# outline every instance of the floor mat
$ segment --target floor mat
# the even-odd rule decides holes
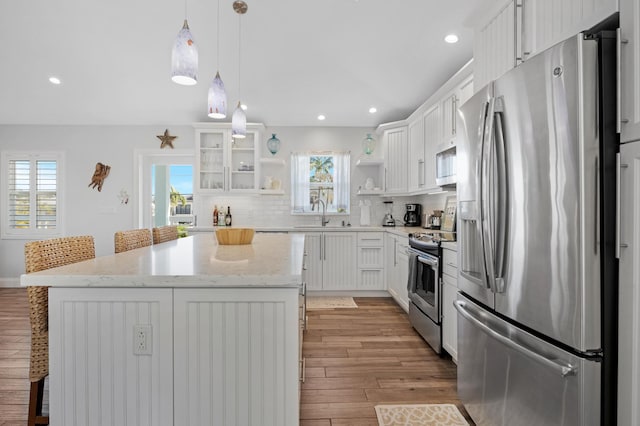
[[[307,310],[323,309],[346,308],[358,308],[352,297],[342,297],[320,296],[314,296],[312,297],[307,297],[306,306]]]
[[[469,426],[467,422],[454,404],[420,404],[418,405],[379,405],[375,407],[378,420],[380,426]]]

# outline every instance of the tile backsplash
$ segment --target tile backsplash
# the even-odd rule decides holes
[[[215,205],[225,207],[230,206],[233,219],[233,226],[251,226],[268,227],[312,225],[320,224],[319,216],[291,215],[290,196],[286,195],[202,196],[198,203],[200,207],[197,212],[197,225],[201,227],[212,226],[212,213]],[[430,212],[435,209],[443,209],[447,196],[456,195],[451,193],[405,197],[351,196],[351,210],[350,215],[328,215],[331,225],[340,224],[343,220],[353,226],[360,226],[360,211],[359,200],[371,200],[371,226],[379,226],[387,209],[383,201],[393,201],[392,214],[398,226],[402,225],[406,203],[420,203],[423,207],[423,212]]]

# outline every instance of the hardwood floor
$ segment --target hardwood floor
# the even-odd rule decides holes
[[[468,419],[468,415],[456,397],[456,369],[451,360],[439,358],[411,327],[406,314],[389,298],[356,298],[358,309],[341,309],[308,311],[309,320],[302,351],[306,359],[306,382],[302,385],[301,426],[377,426],[374,406],[378,404],[423,403],[454,403]],[[25,426],[28,408],[30,335],[26,289],[0,288],[0,426]]]
[[[450,359],[440,358],[411,327],[406,314],[391,298],[355,298],[358,308],[350,309],[346,308],[308,311],[308,328],[304,335],[303,355],[306,359],[306,380],[302,387],[301,408],[301,426],[378,426],[374,405],[393,404],[445,403],[456,404],[463,415],[473,424],[456,395],[456,366]]]
[[[20,288],[0,288],[0,426],[23,426],[27,424],[28,401],[29,395],[29,371],[30,337],[29,310],[26,289]]]

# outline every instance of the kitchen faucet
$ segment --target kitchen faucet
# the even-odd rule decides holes
[[[321,221],[322,227],[324,227],[331,221],[328,219],[326,219],[326,203],[321,199],[322,191],[322,187],[318,188],[318,195],[317,199],[312,205],[312,211],[313,209],[313,205],[316,204],[320,204],[322,207],[322,214]]]

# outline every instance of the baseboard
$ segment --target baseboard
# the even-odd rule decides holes
[[[3,288],[20,287],[20,283],[19,278],[0,278],[0,288]]]
[[[356,290],[334,291],[315,291],[307,290],[307,296],[325,296],[338,297],[342,296],[349,297],[392,297],[387,291],[382,290],[378,291],[374,290],[361,290],[363,291]]]

